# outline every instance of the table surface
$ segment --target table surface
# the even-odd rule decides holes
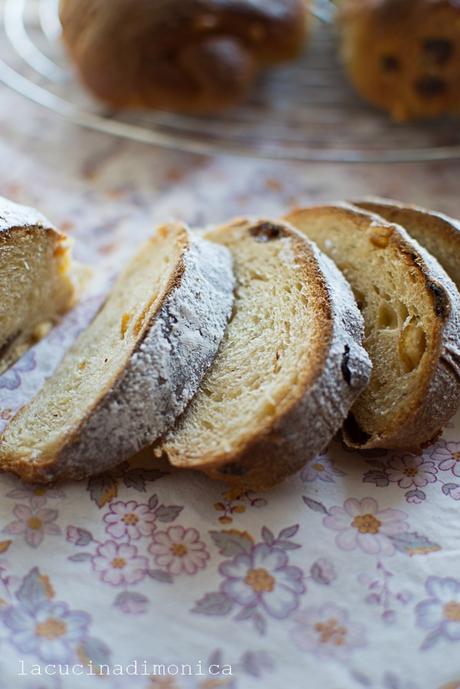
[[[141,458],[100,478],[45,488],[26,485],[7,475],[0,476],[0,689],[77,689],[90,687],[160,689],[318,689],[453,689],[460,686],[460,539],[457,525],[460,495],[460,417],[448,426],[442,439],[419,456],[383,453],[366,456],[345,452],[337,443],[305,469],[268,494],[236,493],[193,473],[170,473]],[[75,257],[97,267],[100,278],[74,313],[0,378],[0,431],[20,406],[30,399],[99,304],[107,278],[115,273],[155,224],[176,217],[198,227],[242,214],[276,214],[296,204],[371,194],[387,195],[460,215],[459,185],[460,163],[389,166],[336,166],[203,157],[159,150],[80,130],[1,88],[0,93],[0,194],[38,208],[75,238]],[[110,677],[80,676],[82,662],[107,663]]]

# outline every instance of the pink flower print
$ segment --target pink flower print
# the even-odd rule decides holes
[[[61,531],[60,527],[55,522],[58,516],[57,510],[49,509],[17,504],[13,510],[13,514],[17,519],[6,526],[3,531],[8,534],[17,535],[23,534],[26,542],[32,547],[38,547],[42,542],[45,535],[59,535]]]
[[[155,513],[145,504],[138,504],[136,501],[132,500],[127,502],[119,501],[111,504],[109,512],[104,515],[104,522],[107,524],[106,531],[114,538],[118,539],[126,537],[132,540],[137,540],[144,536],[150,536],[153,532],[155,528]]]
[[[311,566],[310,571],[310,576],[316,583],[326,585],[330,585],[337,577],[337,573],[335,568],[333,564],[328,560],[324,558],[320,558]]]
[[[146,557],[139,556],[136,546],[124,543],[117,543],[113,541],[107,541],[96,548],[96,553],[92,558],[92,564],[95,571],[100,573],[101,580],[114,586],[125,584],[133,584],[138,582],[143,579],[148,568],[148,561]]]
[[[206,567],[206,563],[210,556],[205,545],[200,539],[199,532],[194,528],[185,529],[181,526],[173,526],[164,531],[160,531],[154,534],[153,541],[149,547],[149,551],[154,555],[155,563],[160,567],[166,569],[169,574],[176,575],[183,573],[191,575]]]
[[[300,596],[305,592],[305,588],[303,571],[298,567],[289,564],[288,556],[285,551],[278,548],[272,548],[265,543],[254,546],[249,553],[242,553],[220,565],[219,571],[225,578],[220,590],[231,600],[247,609],[258,607],[274,618],[282,619],[286,618],[298,607]]]
[[[335,477],[344,475],[343,471],[337,469],[329,458],[325,454],[317,457],[313,460],[306,464],[300,475],[302,481],[307,482],[314,482],[318,481],[331,483],[335,481]]]
[[[364,629],[361,625],[351,622],[347,611],[333,604],[327,603],[319,607],[310,607],[295,614],[294,619],[294,626],[291,636],[294,642],[299,649],[313,654],[321,658],[331,658],[342,661],[353,651],[366,645]]]
[[[35,356],[33,351],[29,350],[27,353],[5,372],[0,377],[0,389],[6,389],[10,391],[14,390],[20,387],[21,383],[21,373],[28,373],[36,367]]]
[[[460,479],[460,443],[451,441],[442,441],[438,445],[434,447],[431,454],[431,458],[437,462],[438,462],[438,468],[442,471],[451,471],[454,476]]]
[[[324,518],[323,523],[326,527],[339,532],[336,537],[336,545],[343,550],[348,551],[358,548],[369,554],[392,555],[396,549],[390,538],[407,530],[407,516],[404,512],[390,508],[380,510],[377,501],[370,497],[366,497],[361,500],[354,498],[350,498],[345,501],[343,507],[334,506],[329,510],[329,514]]]
[[[7,497],[17,499],[29,499],[32,506],[36,508],[43,507],[46,503],[48,499],[58,499],[66,496],[62,489],[55,486],[47,486],[40,484],[25,484],[21,482],[18,487],[7,493]]]
[[[423,456],[415,456],[408,455],[401,457],[395,457],[389,460],[387,472],[389,480],[398,484],[400,488],[407,489],[413,486],[419,488],[436,481],[437,468],[433,462],[425,460]]]

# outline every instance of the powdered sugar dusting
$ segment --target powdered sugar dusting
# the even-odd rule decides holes
[[[38,227],[41,229],[52,230],[54,229],[44,215],[32,208],[15,203],[3,197],[0,197],[0,232],[5,232],[16,227]]]
[[[268,488],[297,470],[324,448],[341,426],[351,406],[369,380],[371,367],[369,358],[362,345],[363,321],[348,283],[331,261],[321,253],[317,247],[299,232],[286,225],[285,230],[290,236],[286,245],[294,254],[289,264],[292,271],[304,269],[307,263],[311,271],[302,274],[311,283],[322,302],[327,301],[330,315],[331,327],[325,326],[322,342],[317,343],[318,350],[312,350],[312,357],[321,357],[315,376],[300,393],[289,410],[275,419],[271,430],[266,426],[265,419],[252,420],[245,429],[245,441],[215,453],[212,448],[202,447],[198,438],[193,455],[193,469],[200,469],[211,476],[255,490]],[[187,453],[188,435],[186,430],[187,443],[182,441],[181,430],[187,423],[187,412],[178,431],[174,429],[169,433],[163,449],[173,464],[184,466],[184,457]],[[285,260],[285,245],[277,256],[281,262]],[[309,308],[314,319],[316,301],[312,300]],[[347,376],[343,372],[344,356],[347,364]],[[200,457],[196,457],[196,447],[201,448]],[[247,231],[251,233],[251,222],[247,221]],[[273,309],[278,309],[280,304],[273,302]],[[272,294],[268,284],[267,294]]]
[[[173,425],[197,390],[204,374],[212,362],[222,339],[232,307],[234,282],[230,254],[225,247],[214,245],[189,233],[189,247],[183,255],[184,269],[179,285],[174,288],[117,383],[83,424],[74,442],[62,450],[56,462],[49,466],[37,467],[33,480],[49,480],[62,476],[78,478],[105,470],[152,443]]]

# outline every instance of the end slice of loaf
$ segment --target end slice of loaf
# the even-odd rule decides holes
[[[354,205],[379,215],[390,222],[402,225],[408,233],[430,252],[439,262],[455,283],[460,290],[460,222],[444,214],[432,211],[413,205],[406,205],[390,199],[373,198],[371,197],[352,202]]]
[[[351,405],[368,381],[371,364],[361,344],[363,324],[349,287],[332,262],[293,228],[282,222],[243,219],[208,233],[207,238],[228,248],[232,253],[237,284],[233,314],[219,352],[198,393],[176,425],[156,449],[157,456],[164,453],[174,466],[202,471],[213,478],[258,490],[270,487],[297,470],[324,448],[340,427]]]
[[[366,333],[365,345],[373,364],[371,383],[358,399],[344,427],[344,438],[350,446],[360,448],[388,448],[417,450],[435,438],[458,407],[460,399],[460,297],[455,286],[438,262],[398,225],[388,223],[380,217],[346,204],[306,208],[289,213],[286,219],[312,239],[331,257],[350,282],[364,317]]]
[[[31,208],[22,206],[0,197],[0,373],[6,369],[49,329],[52,324],[73,305],[75,298],[75,288],[71,274],[70,240],[58,231],[38,212]]]
[[[153,442],[173,424],[197,390],[204,374],[214,358],[231,312],[234,286],[230,254],[224,247],[211,244],[193,235],[181,224],[161,227],[131,261],[118,280],[106,303],[88,328],[80,336],[58,368],[33,401],[19,412],[6,429],[0,443],[0,467],[15,472],[26,480],[47,482],[62,477],[80,478],[103,471]]]

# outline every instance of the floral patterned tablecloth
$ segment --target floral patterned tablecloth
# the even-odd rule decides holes
[[[362,455],[346,452],[335,441],[326,453],[271,493],[240,495],[193,473],[170,473],[141,456],[100,478],[48,487],[29,486],[8,475],[0,476],[0,689],[77,689],[91,687],[146,689],[433,689],[460,687],[460,418],[456,418],[439,441],[419,456],[381,452]],[[75,257],[98,267],[97,276],[79,307],[0,379],[0,429],[34,393],[99,305],[110,279],[156,222],[181,217],[196,227],[242,213],[275,214],[296,203],[375,192],[399,197],[460,215],[458,181],[460,166],[453,163],[425,167],[333,167],[189,156],[118,141],[74,128],[2,89],[0,111],[0,193],[39,208],[76,239]]]

